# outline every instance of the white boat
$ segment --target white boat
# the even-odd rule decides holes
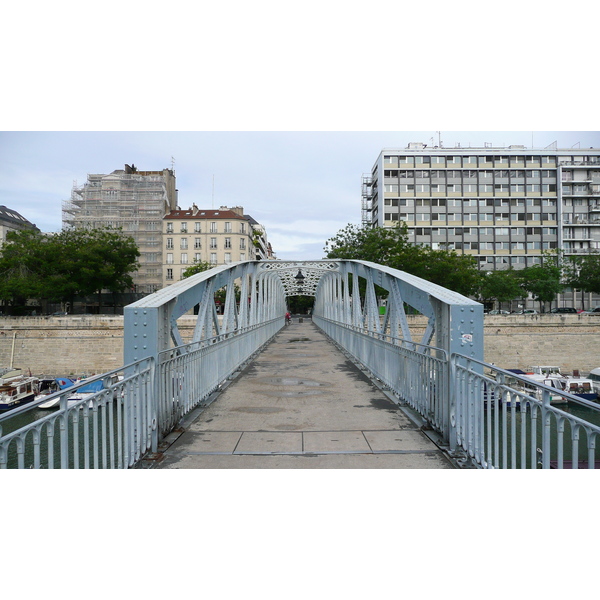
[[[592,387],[593,391],[600,395],[600,367],[595,368],[589,373],[588,378],[592,383]]]
[[[22,369],[4,369],[0,374],[0,411],[7,411],[32,401],[38,391],[39,380],[35,377],[22,375]]]
[[[97,380],[87,385],[83,385],[72,393],[67,398],[67,407],[71,407],[92,396],[103,389],[103,380]],[[77,384],[85,382],[85,380],[77,381],[67,378],[57,378],[56,382],[61,391]],[[39,405],[39,409],[46,409],[55,408],[60,405],[61,396],[57,395],[46,402]],[[88,407],[93,408],[93,402],[89,402]],[[83,408],[84,403],[80,404]]]
[[[534,366],[529,368],[529,372],[527,376],[535,381],[557,389],[557,394],[551,394],[551,404],[567,404],[568,400],[559,392],[567,392],[587,400],[597,401],[598,394],[593,387],[593,382],[591,379],[578,376],[563,374],[558,366]]]

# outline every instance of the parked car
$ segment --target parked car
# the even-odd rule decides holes
[[[510,314],[510,312],[505,310],[492,310],[488,313],[486,314],[495,315],[506,315]]]
[[[577,310],[575,308],[571,307],[558,307],[551,310],[551,313],[570,314],[577,314]]]
[[[519,311],[515,312],[515,314],[538,314],[538,311],[534,309],[526,309]]]

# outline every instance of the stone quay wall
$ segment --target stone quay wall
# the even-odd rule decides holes
[[[119,368],[123,363],[123,316],[78,315],[55,317],[0,317],[0,367],[19,367],[36,375],[89,375]],[[525,368],[532,365],[559,365],[565,373],[578,369],[583,375],[600,365],[600,315],[527,315],[485,316],[485,361],[503,368]],[[426,326],[425,317],[408,317],[414,341],[420,341]],[[193,331],[196,317],[186,316],[179,319],[180,329],[184,341],[190,341]]]

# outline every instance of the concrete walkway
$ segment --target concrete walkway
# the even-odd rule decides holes
[[[453,466],[434,443],[309,321],[301,323],[296,320],[282,330],[267,347],[209,406],[197,411],[196,418],[169,436],[166,441],[172,443],[153,463],[153,468],[174,469],[333,469],[447,469]]]

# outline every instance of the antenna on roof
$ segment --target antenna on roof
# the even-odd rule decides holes
[[[171,170],[174,171],[175,161],[174,157],[172,155],[171,157]]]

